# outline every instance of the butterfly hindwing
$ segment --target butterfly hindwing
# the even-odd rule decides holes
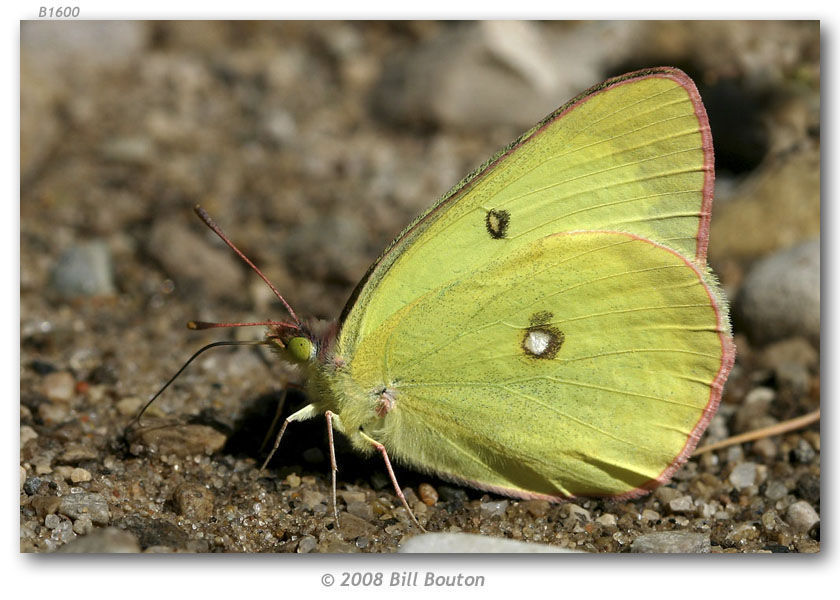
[[[365,423],[365,431],[386,445],[391,454],[410,464],[484,488],[522,496],[632,495],[666,477],[685,459],[718,402],[730,352],[727,322],[705,273],[676,252],[644,238],[617,232],[576,232],[539,238],[453,282],[424,294],[389,317],[349,355],[352,381],[365,391],[388,390],[394,407],[384,418]]]

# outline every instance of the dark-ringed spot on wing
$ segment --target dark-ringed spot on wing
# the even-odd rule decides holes
[[[492,239],[501,239],[506,237],[508,228],[510,221],[510,215],[509,211],[492,209],[487,214],[485,220],[486,228]]]
[[[531,326],[526,329],[522,341],[521,346],[526,356],[537,359],[554,359],[564,342],[565,336],[563,332],[549,324],[553,314],[547,311],[542,311],[534,314],[530,317]]]

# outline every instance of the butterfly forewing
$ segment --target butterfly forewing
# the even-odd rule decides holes
[[[391,315],[426,292],[463,278],[485,265],[541,237],[558,232],[580,230],[609,230],[633,233],[669,246],[703,266],[705,258],[713,173],[712,145],[705,113],[693,83],[682,73],[672,69],[657,69],[617,78],[593,89],[556,112],[454,188],[446,197],[404,231],[373,267],[345,309],[339,343],[342,352],[349,351]]]

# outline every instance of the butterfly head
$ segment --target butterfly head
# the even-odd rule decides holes
[[[306,323],[294,323],[276,322],[269,326],[266,341],[273,347],[287,360],[296,364],[305,364],[319,359],[330,346],[335,336],[335,327],[330,322],[316,320]]]

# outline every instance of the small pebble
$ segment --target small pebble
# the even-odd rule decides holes
[[[75,520],[73,527],[73,531],[79,535],[86,535],[90,534],[93,530],[93,524],[91,519],[87,516],[83,516]]]
[[[85,469],[81,468],[74,468],[71,472],[69,477],[71,482],[76,483],[91,481],[92,477],[90,472]]]
[[[780,480],[773,480],[768,485],[765,491],[765,495],[769,500],[774,501],[781,499],[788,494],[788,489]]]
[[[793,529],[802,533],[807,533],[815,525],[820,521],[819,515],[807,501],[801,500],[792,504],[788,509],[786,513],[787,520]]]
[[[671,513],[680,514],[692,513],[694,509],[692,498],[688,496],[682,496],[673,499],[668,503],[668,507]]]
[[[57,512],[61,503],[61,499],[56,496],[37,496],[32,499],[31,504],[35,510],[38,517],[42,519],[51,514]]]
[[[45,424],[50,425],[57,425],[67,422],[71,417],[71,410],[69,406],[65,404],[59,404],[43,403],[37,407],[38,415]]]
[[[213,515],[214,509],[214,493],[201,484],[193,482],[186,482],[179,485],[175,490],[173,496],[174,502],[179,514],[186,516],[199,521],[203,521],[208,519]]]
[[[754,442],[752,448],[753,453],[765,460],[771,460],[776,456],[777,450],[777,445],[769,438],[763,438]]]
[[[816,452],[820,452],[821,446],[821,437],[819,431],[810,430],[802,433],[802,437],[807,441]]]
[[[59,258],[52,272],[50,283],[52,288],[60,295],[66,298],[74,298],[84,296],[109,296],[115,294],[115,287],[113,283],[113,271],[111,261],[111,254],[107,244],[101,241],[86,242],[67,249]]]
[[[49,461],[43,460],[45,461],[39,461],[34,464],[35,470],[36,475],[46,475],[52,473],[53,469]]]
[[[730,547],[740,547],[745,545],[751,541],[758,539],[760,534],[757,528],[751,523],[735,524],[735,528],[728,533],[725,538],[725,544]]]
[[[145,446],[162,455],[171,455],[179,457],[184,457],[205,454],[209,455],[221,449],[227,441],[227,436],[213,428],[205,425],[191,424],[183,424],[170,427],[149,427],[138,432],[139,441]]]
[[[505,538],[463,533],[427,533],[414,536],[403,542],[397,552],[404,553],[504,553],[575,553],[581,551],[543,544],[524,542]]]
[[[741,490],[756,483],[757,475],[756,464],[751,462],[744,462],[737,465],[732,471],[729,476],[729,481],[737,490]]]
[[[420,500],[414,490],[410,487],[406,487],[402,489],[405,499],[409,506],[413,506],[419,504]]]
[[[617,518],[614,514],[608,513],[603,513],[594,521],[604,527],[613,527],[617,526]]]
[[[689,532],[668,531],[644,534],[636,538],[631,545],[631,553],[678,553],[689,554],[710,553],[711,544],[709,534]]]
[[[427,483],[421,483],[418,487],[418,491],[421,501],[428,506],[434,506],[437,502],[439,498],[437,490],[431,485]]]
[[[67,465],[58,465],[54,467],[54,472],[57,477],[65,480],[69,480],[70,476],[73,471],[75,467]]]
[[[341,513],[339,516],[339,524],[340,522],[339,532],[344,540],[353,540],[361,536],[372,537],[376,535],[377,529],[374,525],[367,520],[348,513]]]
[[[508,506],[509,502],[506,500],[499,501],[481,502],[480,509],[481,513],[484,518],[495,517],[493,516],[503,517]]]
[[[31,427],[27,425],[20,426],[20,446],[23,447],[29,441],[37,438],[38,436],[37,432]]]
[[[804,365],[795,363],[785,363],[776,367],[775,372],[776,376],[775,378],[777,387],[781,390],[787,390],[797,396],[806,396],[810,387],[810,374],[808,370]]]
[[[695,508],[696,514],[700,517],[704,519],[708,519],[713,516],[717,509],[712,503],[700,501],[696,503]]]
[[[140,553],[140,546],[136,537],[127,531],[112,527],[110,527],[89,533],[59,548],[58,552],[67,553],[97,553],[101,554],[120,553]]]
[[[163,545],[153,545],[147,547],[143,549],[143,553],[150,554],[170,554],[175,552],[175,549],[171,547]]]
[[[306,535],[300,539],[297,549],[297,553],[310,553],[314,551],[317,546],[317,542],[316,538],[310,535]]]
[[[782,365],[793,363],[811,369],[817,368],[819,364],[819,354],[807,339],[800,336],[787,338],[764,347],[758,359],[759,366],[775,371]]]
[[[63,520],[59,518],[59,521],[52,530],[51,538],[61,544],[65,544],[71,541],[77,537],[72,527],[70,520],[64,519]]]
[[[346,503],[346,512],[364,520],[373,520],[373,510],[369,503],[365,501],[354,501]]]
[[[650,509],[644,509],[641,514],[641,520],[651,523],[656,523],[661,519],[661,515],[657,512]]]
[[[287,476],[284,482],[292,488],[298,488],[301,484],[301,478],[296,474],[292,473]]]
[[[565,504],[563,508],[567,511],[566,526],[577,525],[583,525],[591,521],[591,514],[584,508],[576,504],[570,502]]]
[[[33,371],[39,375],[46,375],[50,373],[54,372],[58,370],[52,363],[37,359],[35,359],[30,363],[30,367],[34,370]]]
[[[730,464],[736,464],[742,462],[744,458],[744,454],[743,449],[740,445],[731,446],[725,450],[726,462]]]
[[[362,503],[366,502],[367,498],[366,494],[364,492],[356,491],[350,491],[347,490],[343,491],[339,491],[338,494],[347,504],[355,502]],[[287,482],[288,484],[288,477]]]
[[[107,525],[110,520],[110,511],[106,500],[101,494],[84,492],[83,493],[71,494],[64,496],[60,499],[60,504],[59,511],[71,518],[75,519],[87,516],[96,524],[101,525]]]
[[[302,507],[308,510],[314,510],[317,506],[325,503],[326,501],[325,495],[318,491],[305,489],[301,494]]]
[[[116,402],[116,408],[120,415],[128,417],[132,417],[138,413],[144,402],[141,398],[132,396],[122,398]]]
[[[89,445],[85,443],[67,443],[64,450],[58,457],[61,463],[72,464],[87,460],[95,460],[99,458],[99,455],[97,451]]]
[[[816,457],[816,453],[811,445],[804,439],[800,438],[796,447],[791,451],[790,456],[791,462],[802,464],[807,464],[813,461]]]
[[[61,522],[61,518],[55,513],[46,515],[44,520],[44,524],[47,529],[55,529]]]
[[[666,505],[676,498],[680,497],[681,493],[677,490],[671,487],[667,486],[661,486],[654,491],[654,496],[661,502]],[[706,455],[715,454],[713,453],[706,453]]]
[[[547,500],[529,500],[521,503],[521,505],[531,516],[539,518],[545,516],[549,510],[550,504]]]
[[[818,504],[820,501],[821,486],[819,477],[816,476],[809,473],[805,473],[797,479],[795,491],[796,495],[814,505]]]
[[[39,477],[28,477],[23,485],[23,490],[27,495],[32,496],[36,495],[40,490],[42,484],[46,484],[45,480]]]

